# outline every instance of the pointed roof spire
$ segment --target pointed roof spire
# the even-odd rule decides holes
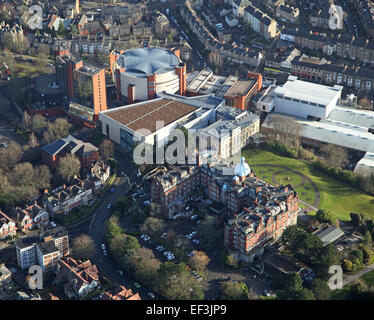
[[[238,163],[234,170],[236,175],[240,177],[248,176],[251,172],[251,170],[249,166],[245,161],[245,159],[243,156],[240,163]]]

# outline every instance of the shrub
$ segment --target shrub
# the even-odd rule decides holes
[[[344,271],[348,272],[352,272],[354,271],[354,267],[353,263],[349,260],[348,259],[344,259],[342,264],[343,264],[342,266]]]

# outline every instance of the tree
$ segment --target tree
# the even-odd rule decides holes
[[[227,300],[248,300],[248,288],[244,282],[225,281],[221,283],[221,291],[222,299]]]
[[[22,122],[26,129],[31,129],[31,117],[27,111],[25,110],[23,115]]]
[[[39,145],[38,140],[36,136],[32,131],[29,136],[29,140],[28,144],[31,148],[36,147]]]
[[[231,253],[226,256],[226,265],[227,265],[233,268],[237,268],[239,264],[239,260],[236,255],[235,255]]]
[[[55,139],[59,139],[68,136],[69,132],[69,131],[72,126],[66,119],[62,118],[59,118],[55,120],[54,125],[52,129],[54,133]]]
[[[297,297],[297,300],[315,300],[315,299],[314,295],[312,291],[306,288],[303,288],[300,292]]]
[[[269,122],[269,126],[273,130],[268,132],[268,139],[275,140],[285,145],[294,149],[298,149],[300,143],[300,139],[299,137],[302,130],[302,127],[294,118],[277,114],[273,114]]]
[[[58,160],[57,171],[60,176],[66,181],[69,181],[74,175],[78,175],[81,167],[81,163],[80,161],[75,155],[71,154],[68,154]]]
[[[150,234],[160,233],[165,227],[166,223],[162,220],[154,217],[148,217],[140,227],[140,229],[143,233]]]
[[[34,170],[36,179],[39,189],[43,189],[48,188],[51,186],[51,180],[52,176],[48,166],[44,165],[40,165]]]
[[[372,238],[371,234],[369,230],[367,230],[365,234],[365,241],[366,245],[371,246],[372,242]]]
[[[297,292],[295,293],[301,292],[301,291],[303,288],[303,282],[301,277],[299,273],[295,272],[291,272],[287,277],[285,287],[287,291],[292,292]]]
[[[360,214],[356,213],[350,213],[350,216],[351,222],[355,227],[359,227],[361,225],[362,221]]]
[[[106,160],[110,158],[113,158],[114,154],[114,146],[111,140],[105,138],[99,146],[99,148],[100,154],[103,160]]]
[[[73,240],[72,245],[72,249],[73,255],[79,259],[87,260],[88,259],[92,258],[95,252],[95,247],[93,239],[89,236],[85,234],[83,234]]]
[[[331,211],[323,209],[319,209],[316,214],[316,219],[320,222],[325,222],[329,223],[334,224],[336,223],[336,219],[331,212]]]
[[[312,291],[314,295],[314,297],[318,300],[329,300],[331,295],[331,290],[328,285],[327,282],[317,278],[313,280],[312,285]]]
[[[32,131],[33,131],[37,134],[41,134],[47,127],[47,123],[44,117],[38,114],[37,114],[32,117],[32,121],[31,125]]]
[[[11,175],[12,179],[12,183],[15,185],[22,186],[28,186],[33,185],[34,181],[34,172],[33,167],[30,163],[26,162],[16,164],[12,171]]]
[[[185,263],[181,263],[177,264],[170,262],[162,263],[157,273],[155,281],[156,287],[160,292],[166,299],[175,300],[199,300],[204,298],[204,294],[201,288],[197,284],[197,282],[188,271],[186,267]]]
[[[330,166],[342,168],[349,162],[347,152],[345,148],[337,145],[329,144],[324,144],[320,149],[320,151],[325,158],[326,161]]]
[[[344,259],[342,263],[342,264],[344,271],[349,272],[353,272],[354,270],[354,266],[352,262],[353,261],[347,260],[349,259]]]
[[[0,152],[0,165],[4,170],[8,170],[9,171],[11,169],[21,160],[23,153],[21,146],[17,143],[13,141],[12,141],[8,144],[7,148],[3,148]]]
[[[48,56],[45,53],[41,52],[39,54],[38,52],[36,59],[36,63],[38,67],[42,74],[43,72],[44,74],[44,69],[46,64],[48,60]]]
[[[193,269],[195,269],[199,271],[204,271],[209,263],[210,262],[210,258],[207,256],[205,252],[201,251],[194,250],[193,252],[194,254],[189,260],[191,265]]]
[[[120,235],[124,233],[124,229],[120,227],[119,223],[119,219],[116,217],[110,217],[107,223],[105,237],[108,242],[109,242],[113,239],[118,235]]]
[[[131,254],[127,256],[127,263],[131,265],[131,267],[134,271],[136,278],[140,279],[148,283],[152,283],[159,269],[161,264],[159,260],[155,258],[155,257],[151,249],[146,248],[142,247],[135,251]]]

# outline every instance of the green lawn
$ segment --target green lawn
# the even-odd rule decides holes
[[[366,283],[369,286],[374,286],[374,271],[371,271],[367,273],[361,277]]]
[[[367,216],[374,218],[374,197],[366,194],[358,190],[331,177],[320,171],[316,171],[312,166],[311,162],[307,161],[294,159],[276,155],[270,152],[256,149],[257,150],[244,150],[242,153],[250,166],[256,164],[272,164],[287,167],[295,170],[307,176],[317,185],[321,196],[319,206],[320,208],[329,209],[334,213],[336,217],[342,220],[350,220],[349,214],[352,212],[362,213]],[[297,190],[302,201],[310,197],[309,203],[313,203],[315,195],[309,181]],[[272,168],[273,172],[267,172],[264,174],[257,174],[257,173],[265,168],[262,167],[253,167],[256,173],[260,178],[264,178],[265,181],[271,182],[271,177],[274,172],[282,170],[278,168]],[[266,170],[270,169],[265,167]]]

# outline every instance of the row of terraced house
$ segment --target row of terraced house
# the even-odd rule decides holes
[[[256,67],[259,66],[263,58],[262,53],[252,51],[248,48],[244,48],[234,47],[226,43],[226,44],[218,40],[208,29],[205,25],[205,22],[198,17],[196,12],[192,7],[189,1],[185,1],[180,7],[180,13],[184,20],[192,31],[203,45],[207,49],[210,51],[209,60],[212,64],[219,66],[223,65],[224,61],[227,60],[241,65],[243,64]]]

